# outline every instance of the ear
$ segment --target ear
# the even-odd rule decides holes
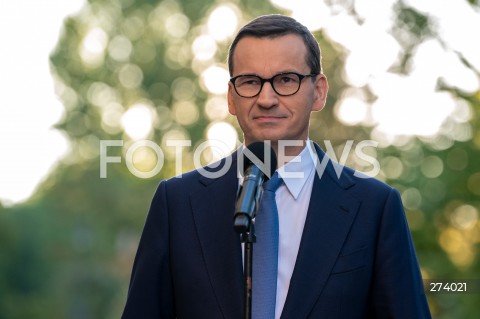
[[[326,76],[322,74],[318,74],[316,78],[314,84],[314,99],[313,104],[312,111],[320,111],[324,108],[326,101],[328,90],[328,82]]]
[[[235,116],[236,116],[236,113],[234,101],[234,94],[236,94],[232,83],[230,81],[228,84],[228,91],[227,96],[229,113]]]

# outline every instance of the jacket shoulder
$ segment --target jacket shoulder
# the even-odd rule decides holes
[[[318,161],[316,164],[317,173],[321,174],[321,178],[327,178],[332,183],[355,198],[365,201],[384,202],[394,193],[399,193],[394,188],[382,181],[374,177],[370,176],[346,166],[340,164],[332,159],[315,143],[315,147],[318,157]]]
[[[172,189],[179,188],[184,191],[192,190],[201,185],[206,186],[220,179],[236,174],[237,168],[236,158],[233,154],[218,161],[203,167],[195,169],[167,179],[160,182],[159,188],[163,186]]]

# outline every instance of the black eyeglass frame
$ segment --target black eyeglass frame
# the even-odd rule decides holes
[[[319,75],[317,72],[317,74],[311,73],[313,74],[300,74],[296,72],[283,72],[275,75],[270,78],[265,79],[255,74],[243,74],[233,77],[231,77],[229,81],[231,82],[237,94],[242,97],[247,98],[252,98],[258,96],[261,92],[263,88],[265,82],[269,82],[276,94],[283,96],[290,96],[296,94],[299,90],[301,86],[303,79],[309,77],[313,78]],[[277,91],[273,83],[273,79],[277,77],[283,75],[288,74],[293,74],[299,77],[299,84],[297,89],[295,92],[288,94],[282,94]],[[260,87],[259,91],[255,95],[249,96],[245,96],[239,93],[236,86],[235,81],[239,78],[247,76],[252,77],[252,76],[257,77],[260,81]]]

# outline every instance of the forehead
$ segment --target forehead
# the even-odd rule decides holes
[[[288,71],[304,72],[308,72],[308,66],[306,62],[307,50],[306,46],[303,40],[299,35],[293,34],[271,37],[259,37],[247,36],[239,40],[233,54],[233,71],[234,75],[250,73],[254,73],[263,76],[271,76],[277,73]]]

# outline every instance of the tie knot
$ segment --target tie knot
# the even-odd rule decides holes
[[[275,172],[270,179],[265,182],[263,186],[264,190],[267,191],[276,192],[276,190],[280,187],[283,182],[282,178],[279,176],[278,172]]]

